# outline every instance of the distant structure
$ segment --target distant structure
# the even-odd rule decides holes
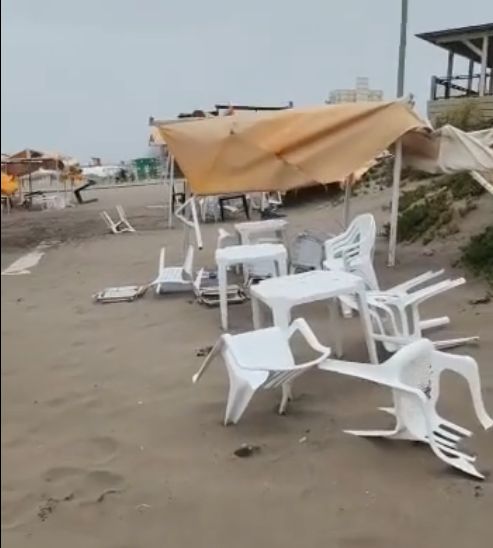
[[[329,97],[326,103],[331,104],[373,101],[379,101],[383,100],[383,91],[371,89],[369,87],[369,78],[365,77],[356,77],[356,85],[355,89],[337,89],[330,92]]]
[[[178,119],[191,118],[204,118],[214,116],[219,116],[231,114],[237,111],[248,111],[259,112],[278,111],[293,108],[293,102],[289,101],[288,105],[276,106],[243,105],[230,103],[226,104],[216,104],[214,109],[209,111],[199,110],[195,110],[190,113],[181,113],[178,115]]]
[[[447,71],[445,76],[432,76],[431,81],[430,98],[428,102],[428,116],[432,122],[466,102],[474,106],[480,116],[486,121],[493,119],[493,23],[442,30],[417,34],[417,37],[445,50],[448,54]],[[469,60],[467,74],[456,74],[454,70],[454,62],[456,55]]]

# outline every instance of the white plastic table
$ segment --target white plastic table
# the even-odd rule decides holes
[[[346,294],[352,294],[356,296],[362,325],[370,359],[372,363],[378,364],[375,342],[371,335],[371,321],[365,295],[365,284],[361,277],[341,271],[312,271],[308,272],[264,280],[251,288],[251,297],[254,328],[259,330],[262,322],[261,318],[260,301],[272,310],[274,324],[285,329],[289,327],[291,318],[291,309],[299,305],[322,300],[331,300],[331,308],[330,312],[331,328],[336,338],[336,354],[342,354],[342,345],[338,323],[338,310],[336,297]]]
[[[235,230],[237,231],[240,237],[240,242],[243,244],[248,244],[252,243],[252,237],[255,238],[264,236],[268,236],[274,233],[285,245],[287,245],[286,234],[288,223],[285,219],[269,219],[269,220],[255,221],[238,223],[234,225]]]
[[[284,245],[280,244],[256,244],[252,245],[236,245],[217,249],[215,255],[216,262],[218,269],[218,279],[220,298],[221,326],[225,331],[228,327],[227,294],[227,269],[232,266],[245,264],[255,264],[256,261],[263,262],[270,260],[274,263],[277,276],[285,276],[287,273],[287,251]]]

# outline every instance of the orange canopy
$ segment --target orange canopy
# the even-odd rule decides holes
[[[1,194],[9,197],[16,193],[19,187],[18,180],[13,176],[7,174],[1,171]]]
[[[317,182],[326,183],[341,181],[370,162],[403,135],[411,130],[427,126],[405,102],[391,102],[342,104],[264,113],[245,113],[178,123],[163,123],[152,129],[154,141],[164,141],[182,169],[195,194],[215,194],[236,192],[285,191]]]

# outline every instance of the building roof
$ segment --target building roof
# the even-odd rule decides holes
[[[479,25],[454,28],[416,34],[417,37],[443,48],[444,49],[479,63],[481,60],[480,55],[468,46],[465,41],[469,41],[477,50],[481,50],[482,46],[482,40],[485,35],[490,36],[488,47],[488,67],[493,68],[493,29],[493,22]]]

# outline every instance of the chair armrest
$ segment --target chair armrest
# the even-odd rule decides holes
[[[223,342],[223,337],[221,336],[203,362],[199,370],[194,374],[191,381],[195,384],[199,379],[222,348]]]
[[[288,334],[288,340],[298,331],[301,333],[311,348],[319,352],[323,355],[327,357],[331,354],[331,348],[325,346],[320,343],[306,321],[302,318],[296,318],[292,323],[289,329]]]

